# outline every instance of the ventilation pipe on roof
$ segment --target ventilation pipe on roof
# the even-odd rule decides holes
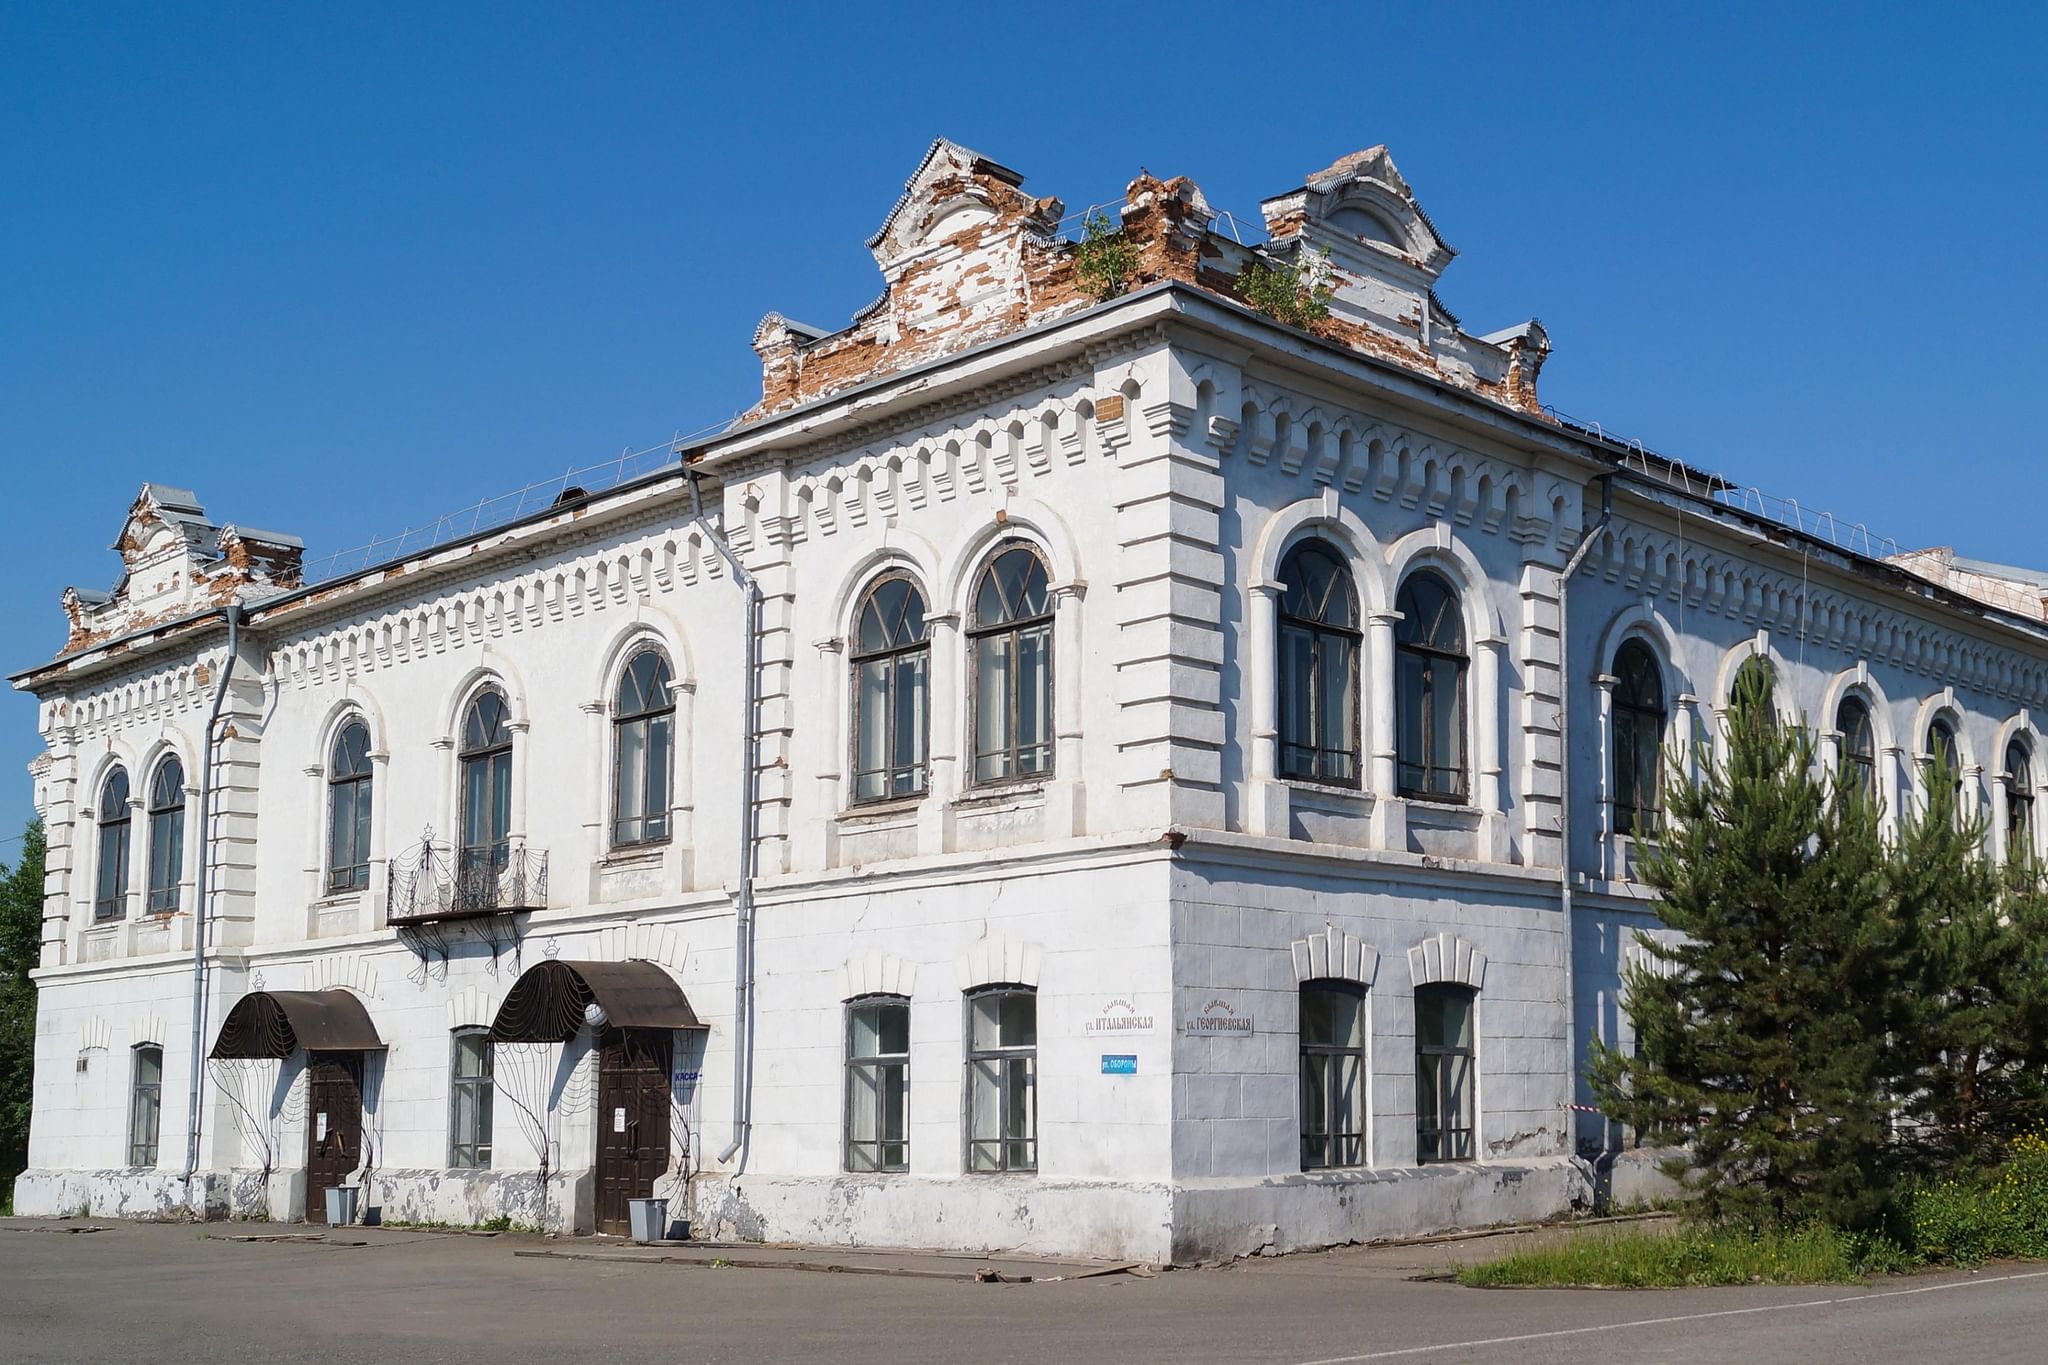
[[[735,906],[734,1061],[731,1142],[716,1156],[721,1165],[740,1153],[740,1163],[733,1174],[743,1171],[751,1126],[751,1091],[753,1071],[754,957],[754,887],[758,850],[757,788],[759,767],[758,686],[762,598],[758,583],[743,565],[720,529],[705,519],[697,471],[687,471],[696,520],[746,596],[743,695],[740,850]]]
[[[1576,1156],[1576,1110],[1579,1067],[1574,959],[1575,933],[1571,822],[1572,795],[1569,721],[1573,699],[1569,657],[1568,608],[1570,580],[1611,520],[1612,475],[1600,476],[1601,503],[1598,517],[1583,532],[1558,579],[1558,613],[1560,709],[1558,723],[1561,771],[1558,831],[1560,840],[1560,899],[1564,940],[1563,957],[1564,1027],[1566,1071],[1562,1126],[1571,1145],[1570,1156]]]
[[[221,610],[228,629],[226,654],[204,729],[196,814],[200,846],[200,869],[193,920],[192,1005],[187,1125],[187,1149],[184,1178],[188,1185],[199,1168],[201,1131],[200,1106],[203,1076],[208,983],[205,958],[213,885],[213,843],[210,825],[215,778],[216,734],[231,679],[237,663],[244,612],[240,604],[230,604]]]

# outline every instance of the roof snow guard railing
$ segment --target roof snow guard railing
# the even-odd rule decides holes
[[[680,449],[695,438],[726,428],[728,420],[637,450],[626,450],[613,459],[577,468],[480,501],[428,523],[305,562],[302,581],[309,586],[358,573],[519,521],[525,517],[608,490],[652,474],[678,461]]]
[[[1863,522],[1842,522],[1830,511],[1807,508],[1796,499],[1775,496],[1753,485],[1738,485],[1718,475],[1707,474],[1675,460],[1649,452],[1641,441],[1606,431],[1597,421],[1580,420],[1545,404],[1544,411],[1566,427],[1623,449],[1622,466],[1687,494],[1711,500],[1734,511],[1769,521],[1829,544],[1842,551],[1881,561],[1901,554],[1903,547],[1890,537],[1873,533]]]

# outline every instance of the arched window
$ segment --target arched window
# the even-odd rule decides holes
[[[925,598],[914,582],[894,573],[875,583],[863,597],[855,622],[851,653],[854,695],[852,748],[853,774],[852,800],[857,803],[920,795],[926,788],[927,700],[930,650]]]
[[[973,782],[985,783],[1050,774],[1053,755],[1051,740],[1052,603],[1046,569],[1035,549],[1014,542],[994,554],[977,579],[968,634],[974,680],[972,701],[974,746]]]
[[[1615,682],[1612,699],[1614,828],[1618,833],[1635,834],[1656,828],[1661,812],[1661,761],[1667,715],[1661,671],[1656,656],[1642,640],[1628,640],[1621,645],[1613,663]]]
[[[1850,695],[1843,698],[1837,709],[1835,727],[1840,736],[1839,766],[1842,776],[1867,798],[1876,797],[1876,749],[1871,709],[1860,697]]]
[[[1930,796],[1938,783],[1943,785],[1951,801],[1950,818],[1959,822],[1962,816],[1963,778],[1957,734],[1952,723],[1944,717],[1938,717],[1930,724],[1926,738],[1926,755],[1923,766],[1923,774]]]
[[[2023,740],[2014,738],[2006,749],[2003,779],[2006,790],[2006,855],[2009,861],[2032,855],[2033,787],[2030,750]]]
[[[1468,659],[1458,596],[1447,581],[1432,571],[1411,574],[1396,598],[1401,619],[1396,627],[1396,684],[1398,785],[1403,796],[1463,802],[1467,796],[1465,697]]]
[[[129,780],[124,768],[116,767],[105,778],[100,795],[97,818],[98,848],[94,917],[96,921],[120,918],[125,914],[131,828]]]
[[[1359,677],[1360,631],[1352,574],[1328,545],[1312,540],[1293,549],[1282,564],[1278,638],[1279,768],[1285,777],[1357,786],[1360,774]]]
[[[328,890],[338,892],[365,889],[369,881],[370,826],[373,782],[369,731],[361,720],[349,720],[334,736],[328,767]]]
[[[1768,659],[1761,654],[1753,654],[1738,667],[1731,689],[1730,698],[1730,711],[1744,704],[1758,705],[1761,719],[1768,728],[1776,729],[1775,692],[1776,678],[1775,671]]]
[[[856,1172],[908,1170],[908,1043],[910,1003],[900,996],[872,996],[850,1002],[847,1008],[847,1073],[844,1169]]]
[[[1471,987],[1453,983],[1432,983],[1415,988],[1417,1068],[1418,1161],[1472,1161],[1475,1151],[1477,1060],[1474,1020],[1476,993]]]
[[[1362,986],[1348,981],[1321,980],[1304,983],[1300,989],[1300,1041],[1301,1161],[1303,1170],[1365,1165],[1365,1096],[1367,1077],[1365,1042],[1366,991]]]
[[[148,877],[145,908],[148,913],[169,913],[178,910],[182,875],[185,798],[183,766],[176,756],[166,756],[158,766],[151,783],[148,805]]]
[[[512,737],[506,700],[497,690],[483,690],[466,707],[459,757],[461,797],[459,875],[472,894],[489,894],[483,878],[503,871],[508,866],[512,767]]]
[[[670,836],[670,799],[675,705],[669,663],[660,652],[650,649],[636,653],[620,677],[613,705],[613,811],[612,840],[614,847],[663,842]]]

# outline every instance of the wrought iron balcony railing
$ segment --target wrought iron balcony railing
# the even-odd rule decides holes
[[[437,843],[429,830],[423,839],[390,862],[387,919],[393,926],[545,909],[547,903],[549,853],[508,843],[475,848],[452,849],[447,843]]]

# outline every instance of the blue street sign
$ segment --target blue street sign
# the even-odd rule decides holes
[[[1133,1055],[1119,1055],[1103,1054],[1101,1058],[1101,1073],[1105,1075],[1137,1075],[1137,1057]]]

